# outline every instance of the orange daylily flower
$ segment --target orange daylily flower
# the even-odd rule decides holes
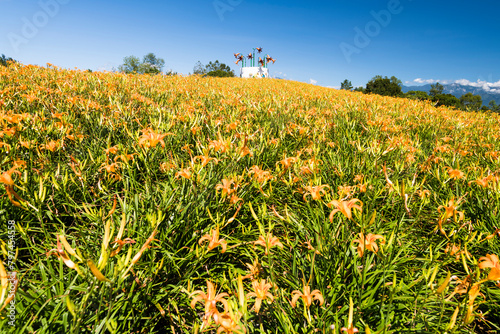
[[[301,298],[305,304],[306,308],[309,308],[314,300],[318,300],[320,305],[324,304],[324,299],[320,291],[316,289],[311,292],[311,289],[309,285],[304,285],[303,288],[303,292],[302,292],[298,290],[294,290],[292,293],[292,299],[291,304],[295,309],[297,301]]]
[[[113,147],[108,148],[104,150],[105,154],[107,155],[112,154],[116,154],[118,152],[118,148],[117,146],[113,146]]]
[[[139,139],[139,145],[143,147],[150,148],[154,147],[158,144],[160,144],[163,148],[165,147],[165,143],[163,139],[164,138],[168,135],[175,135],[171,133],[161,134],[156,132],[149,128],[148,128],[146,129],[141,130],[143,134]]]
[[[264,183],[272,178],[271,172],[260,169],[260,167],[256,165],[255,165],[250,168],[249,173],[247,174],[252,175],[253,179],[259,183]]]
[[[193,161],[196,162],[198,159],[201,163],[202,167],[205,167],[209,162],[213,160],[216,164],[218,163],[218,159],[211,157],[208,154],[208,152],[205,152],[205,155],[195,156]]]
[[[284,168],[285,170],[290,168],[293,163],[297,162],[298,158],[296,157],[287,157],[275,164],[281,164]]]
[[[468,301],[467,312],[465,318],[465,323],[469,323],[473,321],[474,317],[473,313],[474,309],[474,302],[480,293],[480,289],[481,285],[479,284],[474,284],[470,289],[468,293],[469,300]]]
[[[460,179],[464,177],[464,173],[457,169],[454,169],[450,167],[447,167],[448,174],[451,179]]]
[[[212,229],[210,234],[206,234],[201,238],[200,239],[198,243],[199,243],[200,247],[204,241],[209,241],[208,250],[209,251],[219,246],[222,248],[221,253],[225,252],[227,248],[227,242],[223,239],[219,239],[219,228],[217,227],[216,229]]]
[[[307,201],[307,196],[310,195],[313,201],[314,200],[321,200],[321,197],[326,194],[326,192],[325,188],[329,188],[329,186],[327,185],[320,185],[318,186],[307,186],[305,187],[306,193],[304,193],[303,197],[304,201],[308,202]]]
[[[418,196],[421,198],[425,198],[429,197],[431,193],[430,190],[426,189],[419,189],[417,192]]]
[[[230,198],[229,202],[234,205],[235,204],[239,202],[239,201],[243,201],[243,199],[239,197],[234,193],[233,193]]]
[[[258,259],[255,259],[252,264],[248,263],[244,264],[246,265],[250,272],[249,274],[242,277],[242,279],[250,278],[253,280],[261,274],[263,270],[261,265],[258,261]]]
[[[268,297],[270,304],[274,300],[274,296],[268,291],[272,286],[270,283],[266,283],[266,279],[258,281],[253,279],[252,283],[252,286],[254,291],[247,294],[247,297],[254,297],[256,298],[254,307],[256,313],[259,313],[262,301],[267,299]]]
[[[13,199],[15,198],[20,201],[25,201],[15,192],[14,187],[14,182],[12,178],[12,174],[15,173],[19,175],[22,173],[16,170],[21,167],[20,165],[16,165],[7,171],[0,174],[0,183],[4,183],[6,191],[9,199],[13,205],[20,207],[21,206],[19,202]]]
[[[103,169],[107,171],[105,172],[112,173],[116,173],[117,171],[118,166],[119,168],[119,163],[115,163],[117,162],[110,164],[103,164],[101,168],[101,170]]]
[[[59,148],[59,143],[56,141],[52,140],[46,144],[42,144],[40,145],[40,149],[43,150],[43,149],[48,150],[52,152],[56,152],[54,151]]]
[[[245,157],[246,155],[250,155],[248,156],[253,157],[253,154],[247,146],[243,146],[240,151],[240,155],[241,157]]]
[[[223,333],[246,333],[246,328],[238,324],[241,313],[236,316],[231,313],[226,313],[215,315],[214,316],[216,323],[221,326],[217,329],[217,334]]]
[[[480,257],[478,261],[479,261],[478,265],[480,269],[491,268],[487,278],[489,280],[500,280],[500,265],[498,256],[494,254],[488,254],[484,257]]]
[[[217,152],[221,151],[221,153],[224,153],[230,149],[231,149],[232,145],[231,141],[230,139],[224,140],[220,134],[219,135],[219,140],[214,140],[209,142],[209,148],[215,150],[213,151]]]
[[[176,178],[183,177],[187,179],[190,179],[192,175],[192,173],[189,168],[186,168],[176,173],[175,176]]]
[[[2,183],[8,186],[13,186],[14,184],[14,182],[11,176],[14,173],[16,173],[20,175],[21,173],[18,171],[16,170],[21,166],[17,166],[17,165],[7,171],[0,174],[0,183]]]
[[[463,280],[455,276],[451,276],[450,280],[456,280],[458,284],[457,285],[454,289],[454,290],[446,299],[446,301],[449,301],[457,293],[461,295],[465,293],[469,290],[469,286],[471,285],[472,278],[471,280],[470,274],[463,279]]]
[[[352,199],[348,201],[336,200],[334,200],[327,204],[330,209],[332,206],[336,208],[330,213],[330,214],[329,218],[332,223],[333,221],[333,217],[337,212],[341,212],[344,216],[351,220],[352,218],[352,209],[355,209],[361,212],[362,212],[362,207],[363,203],[358,199]],[[357,202],[361,203],[360,205],[356,204]]]
[[[341,331],[348,333],[346,334],[352,334],[357,333],[360,331],[356,328],[352,326],[354,325],[351,325],[351,326],[347,328],[348,327],[343,327],[342,326]]]
[[[135,240],[134,240],[130,238],[126,238],[123,240],[116,240],[112,243],[114,243],[118,244],[118,247],[111,252],[110,257],[113,257],[119,253],[125,244],[132,244],[136,243]]]
[[[253,242],[255,243],[254,244],[263,246],[265,249],[265,255],[268,255],[270,248],[277,246],[283,249],[283,245],[279,240],[276,236],[275,238],[271,233],[269,233],[265,236],[260,235],[258,240]]]
[[[222,196],[224,197],[228,195],[230,195],[235,191],[237,186],[234,179],[223,179],[221,184],[217,184],[215,188],[216,188],[217,192],[218,190],[222,190]],[[230,187],[233,185],[235,185],[234,187]]]
[[[229,310],[229,306],[228,302],[223,298],[229,296],[229,293],[224,293],[216,294],[216,288],[211,282],[207,280],[207,292],[200,290],[195,291],[190,295],[193,296],[198,295],[194,297],[190,304],[191,307],[194,308],[198,302],[204,302],[205,308],[205,314],[203,320],[204,324],[208,324],[211,317],[218,317],[220,313],[217,308],[217,303],[221,303],[224,308],[224,312],[227,312]]]
[[[460,211],[456,210],[459,204],[459,202],[455,202],[455,201],[456,200],[452,199],[448,201],[448,206],[440,205],[438,208],[438,212],[443,216],[440,218],[444,220],[453,217],[456,222],[457,220],[457,214],[460,221],[464,219],[464,213]],[[442,209],[446,210],[442,214]]]
[[[376,240],[381,239],[381,243],[385,245],[385,239],[382,235],[374,234],[370,233],[365,237],[363,233],[359,233],[359,239],[357,239],[353,240],[354,243],[358,243],[358,245],[357,250],[360,257],[362,257],[364,253],[365,249],[369,250],[375,253],[377,253],[379,249]]]
[[[500,237],[500,228],[496,228],[496,226],[494,226],[495,230],[493,233],[485,237],[486,240],[489,240],[495,237],[496,236]]]

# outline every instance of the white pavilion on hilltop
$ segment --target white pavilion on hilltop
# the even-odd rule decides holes
[[[235,53],[234,55],[237,60],[234,62],[238,65],[241,61],[242,65],[240,72],[240,78],[269,78],[269,73],[268,64],[271,62],[275,63],[276,59],[274,59],[270,56],[266,54],[265,58],[259,57],[257,58],[255,52],[256,50],[259,54],[262,52],[262,48],[253,48],[253,52],[249,53],[246,57],[239,53]]]

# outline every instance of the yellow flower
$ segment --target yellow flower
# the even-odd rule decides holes
[[[321,306],[324,302],[324,298],[319,290],[313,290],[311,293],[310,286],[304,284],[303,288],[303,292],[296,290],[295,289],[292,293],[292,299],[291,303],[292,307],[296,308],[296,304],[300,297],[303,301],[306,307],[309,308],[314,300],[318,300]]]

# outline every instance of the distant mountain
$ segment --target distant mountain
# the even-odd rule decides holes
[[[443,84],[444,88],[443,93],[447,94],[451,94],[459,98],[463,95],[470,92],[475,95],[480,95],[483,101],[483,105],[488,106],[489,102],[493,100],[498,104],[500,104],[500,93],[495,93],[484,89],[480,87],[476,87],[468,85],[464,85],[456,83],[450,84]],[[430,92],[431,87],[430,83],[422,86],[403,86],[401,90],[405,93],[409,91],[424,91],[428,93]]]

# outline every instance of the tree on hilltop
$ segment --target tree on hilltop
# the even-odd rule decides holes
[[[443,94],[444,88],[444,86],[438,82],[436,84],[432,84],[431,87],[429,94],[431,97],[435,97],[437,95]]]
[[[497,104],[495,100],[491,100],[489,103],[489,110],[494,111],[492,112],[500,113],[500,105]]]
[[[388,76],[384,77],[377,75],[368,82],[366,86],[365,93],[372,93],[384,96],[389,96],[398,97],[402,95],[402,87],[401,89],[402,82],[397,78],[393,75],[389,80]]]
[[[204,75],[202,76],[223,77],[235,77],[234,71],[227,65],[216,60],[215,62],[210,61],[207,65],[203,65],[200,61],[197,62],[193,70],[193,74]]]
[[[15,60],[10,57],[6,57],[3,53],[0,58],[0,65],[3,66],[8,66],[9,64],[9,62],[15,62]]]
[[[482,103],[482,99],[480,95],[474,95],[470,92],[465,94],[460,97],[460,101],[462,105],[464,110],[471,111],[478,111],[481,109]]]
[[[353,88],[351,81],[350,81],[346,79],[341,83],[341,90],[352,90]]]
[[[458,98],[451,94],[438,94],[433,97],[432,96],[432,101],[435,102],[435,106],[443,106],[454,107],[458,109],[462,108],[462,104]]]
[[[411,99],[426,100],[430,100],[430,96],[424,91],[409,91],[405,94],[404,95],[405,97]]]
[[[152,53],[148,53],[148,54],[144,56],[142,61],[142,63],[138,57],[132,55],[124,58],[124,63],[118,67],[118,71],[129,74],[131,73],[144,74],[159,74],[164,66],[165,62],[162,58],[158,58],[157,56]]]

